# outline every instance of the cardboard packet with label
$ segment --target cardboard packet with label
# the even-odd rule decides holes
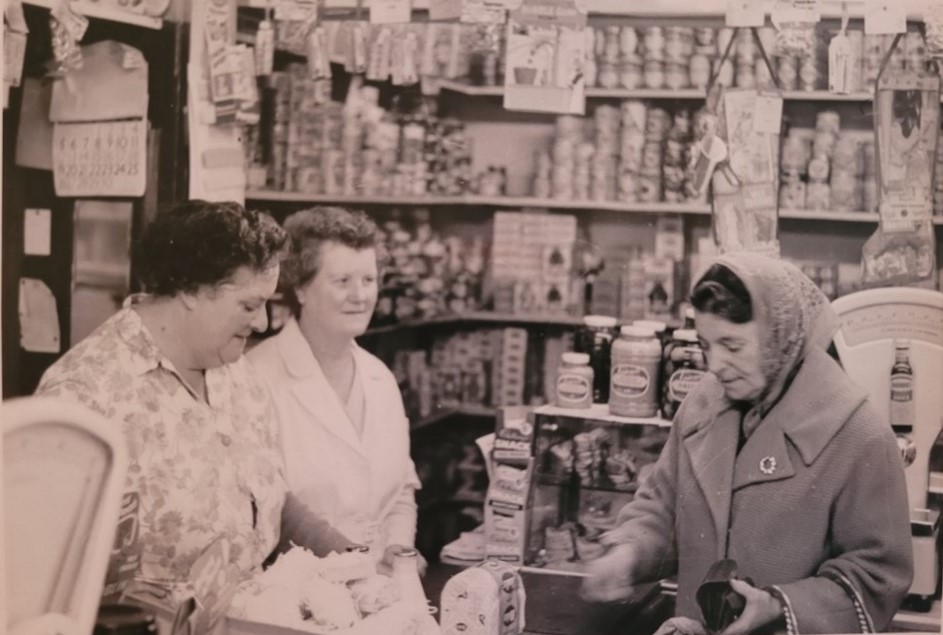
[[[519,565],[523,564],[530,515],[530,499],[532,491],[534,461],[531,457],[525,466],[501,464],[496,462],[485,505],[486,556]]]
[[[493,454],[493,460],[497,463],[516,465],[528,465],[535,452],[535,428],[533,424],[530,407],[522,406],[507,406],[499,409],[496,424],[496,433]]]
[[[441,631],[443,635],[517,635],[524,631],[526,594],[521,577],[513,566],[494,560],[488,560],[455,575],[446,584],[441,595]]]

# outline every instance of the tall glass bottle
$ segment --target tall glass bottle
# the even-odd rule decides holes
[[[894,341],[895,351],[895,360],[890,373],[890,422],[896,435],[903,462],[905,466],[912,464],[916,458],[916,447],[913,437],[913,430],[915,422],[914,393],[914,372],[909,359],[910,347],[910,340],[899,339]]]

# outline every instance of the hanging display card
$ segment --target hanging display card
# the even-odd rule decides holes
[[[56,124],[53,133],[53,159],[54,183],[57,196],[85,197],[90,196],[114,196],[137,197],[143,195],[146,187],[146,173],[147,125],[144,120]]]
[[[865,0],[864,13],[864,21],[865,33],[870,35],[903,33],[907,31],[906,20],[906,4],[897,0]]]
[[[396,23],[408,23],[411,19],[411,0],[371,0],[370,5],[370,22],[375,24]]]
[[[940,125],[940,78],[936,74],[895,73],[883,73],[878,81],[874,109],[876,143],[878,154],[879,209],[882,231],[887,232],[911,232],[917,226],[928,221],[932,213],[933,182]]]
[[[462,0],[460,21],[467,23],[504,24],[507,18],[507,9],[503,0]]]
[[[582,115],[585,111],[585,84],[584,67],[586,40],[583,31],[586,25],[586,14],[571,0],[525,0],[519,8],[510,12],[508,21],[504,103],[505,109]]]
[[[766,3],[761,0],[727,0],[726,13],[726,25],[730,27],[763,27],[765,24],[765,15]]]

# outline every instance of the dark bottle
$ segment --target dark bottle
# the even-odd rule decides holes
[[[594,372],[594,379],[593,402],[606,404],[609,400],[610,374],[610,350],[612,342],[616,335],[617,319],[611,316],[588,315],[583,318],[584,326],[578,331],[575,343],[575,351],[590,354],[590,365]]]
[[[895,351],[895,360],[890,373],[890,422],[895,432],[902,433],[912,433],[915,421],[914,398],[914,372],[909,360],[910,341],[898,339],[894,341]]]

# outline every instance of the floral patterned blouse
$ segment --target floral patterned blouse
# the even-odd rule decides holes
[[[277,544],[284,501],[287,490],[269,398],[243,358],[230,365],[205,371],[207,402],[201,399],[188,387],[169,360],[163,356],[136,311],[126,302],[125,307],[63,356],[43,376],[36,394],[76,400],[122,426],[129,459],[126,487],[139,495],[139,540],[143,552],[135,579],[167,583],[186,582],[193,562],[221,535],[229,541],[230,561],[244,576],[256,571]]]

